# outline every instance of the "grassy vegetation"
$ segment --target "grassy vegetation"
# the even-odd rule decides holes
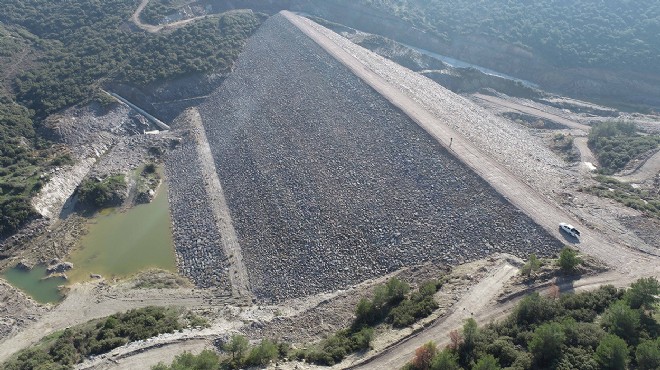
[[[655,316],[660,285],[655,278],[647,278],[635,282],[628,291],[619,290],[611,286],[605,286],[591,292],[563,295],[558,298],[547,298],[535,293],[524,298],[509,317],[500,322],[479,327],[473,319],[468,320],[461,331],[450,334],[450,345],[441,351],[432,342],[418,349],[412,361],[404,368],[409,370],[448,369],[585,369],[658,369],[660,365],[660,323]]]
[[[626,206],[640,211],[648,215],[656,218],[660,218],[660,193],[657,189],[646,189],[636,188],[628,184],[603,175],[595,177],[601,184],[581,189],[584,191],[598,196],[612,199]]]
[[[372,299],[362,298],[356,308],[356,317],[349,328],[341,330],[309,349],[298,351],[295,356],[300,359],[304,359],[309,362],[321,365],[332,365],[339,362],[348,355],[355,352],[369,349],[370,343],[373,337],[373,328],[384,322],[389,323],[398,328],[409,326],[420,319],[428,316],[438,307],[432,296],[441,287],[442,282],[436,280],[425,282],[416,290],[411,293],[409,285],[394,277],[385,284],[376,287]]]
[[[79,201],[89,206],[96,208],[101,208],[113,206],[120,204],[123,200],[126,189],[126,181],[124,175],[119,174],[119,175],[110,176],[104,179],[88,178],[81,183],[77,191]]]
[[[588,144],[598,159],[601,166],[600,172],[603,174],[612,174],[622,169],[633,159],[646,152],[654,149],[660,146],[660,135],[641,135],[637,133],[634,123],[618,122],[610,121],[597,124],[592,127],[589,136]]]
[[[101,354],[132,341],[143,340],[164,333],[170,333],[184,328],[179,319],[180,312],[171,308],[155,307],[147,307],[113,315],[103,319],[97,320],[56,333],[47,337],[31,348],[22,351],[13,359],[5,363],[2,368],[8,370],[41,369],[73,369],[74,365],[83,361],[87,356]]]

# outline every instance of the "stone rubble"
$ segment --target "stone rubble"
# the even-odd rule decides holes
[[[331,57],[280,15],[270,18],[249,41],[234,70],[221,87],[199,108],[244,257],[254,294],[264,300],[279,300],[339,289],[401,268],[429,261],[453,264],[485,257],[496,252],[508,252],[525,258],[531,253],[547,255],[557,252],[561,244],[498,194],[484,181],[451,155],[423,130]],[[178,254],[183,257],[185,273],[199,284],[216,252],[217,232],[212,228],[208,208],[203,203],[204,191],[195,165],[194,148],[184,140],[169,171],[181,180],[171,192],[171,202],[186,206],[173,213]],[[448,92],[443,101],[452,120],[481,122],[482,111],[462,98]],[[523,145],[523,137],[512,136],[512,145]],[[218,263],[214,269],[221,272],[225,265]],[[484,125],[493,123],[490,116]]]

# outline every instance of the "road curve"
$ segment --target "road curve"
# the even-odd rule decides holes
[[[624,175],[618,176],[614,176],[614,178],[620,181],[625,182],[641,182],[650,179],[654,178],[660,175],[660,150],[658,150],[650,157],[643,162],[643,164],[631,173]]]
[[[143,10],[148,4],[150,0],[142,0],[138,7],[132,15],[131,20],[137,27],[145,31],[152,33],[156,33],[161,31],[165,29],[170,29],[178,27],[194,21],[206,18],[212,16],[212,14],[203,15],[166,24],[157,26],[149,24],[143,23],[140,18],[140,15]]]
[[[417,348],[430,341],[438,342],[438,339],[445,337],[448,332],[461,326],[465,320],[471,317],[477,312],[481,312],[494,301],[506,282],[518,273],[518,269],[504,261],[467,292],[452,308],[452,312],[447,316],[441,318],[424,330],[407,338],[393,347],[389,348],[367,361],[354,366],[347,367],[347,369],[399,369],[409,361]]]

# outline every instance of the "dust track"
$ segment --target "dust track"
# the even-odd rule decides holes
[[[4,362],[14,353],[35,343],[48,334],[94,319],[108,316],[115,313],[153,305],[160,306],[177,306],[189,308],[199,308],[208,306],[207,302],[210,298],[202,292],[188,289],[173,289],[133,290],[119,293],[110,288],[94,283],[76,284],[65,300],[49,312],[43,315],[37,322],[11,337],[0,343],[0,363]]]
[[[391,347],[364,363],[348,367],[352,369],[399,369],[409,361],[417,348],[430,341],[436,341],[440,338],[446,337],[447,333],[453,329],[460,327],[465,320],[473,316],[475,312],[483,312],[486,307],[492,303],[502,289],[505,283],[518,273],[518,269],[505,262],[498,266],[478,283],[453,306],[453,311],[447,316],[441,318],[424,330],[407,338],[403,341]]]
[[[131,17],[131,21],[139,28],[145,31],[152,33],[156,33],[165,30],[173,29],[195,21],[209,17],[214,15],[204,15],[162,25],[157,26],[143,23],[140,19],[140,15],[143,10],[148,4],[150,0],[142,0],[138,7]]]

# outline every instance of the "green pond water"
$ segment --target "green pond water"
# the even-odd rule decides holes
[[[72,283],[90,279],[90,274],[100,274],[106,279],[128,277],[144,269],[155,268],[176,272],[176,268],[173,243],[171,231],[171,222],[168,210],[167,187],[164,182],[160,187],[154,200],[150,203],[137,206],[123,212],[114,211],[102,213],[93,218],[88,226],[88,233],[82,237],[77,248],[68,259],[75,267],[66,274]]]
[[[57,287],[66,284],[66,280],[62,277],[55,277],[44,279],[46,272],[46,267],[42,265],[38,265],[27,271],[16,268],[9,269],[3,276],[8,282],[17,288],[22,290],[29,294],[32,298],[41,303],[54,303],[60,301],[63,297]]]
[[[41,303],[54,303],[60,301],[63,297],[59,291],[58,286],[92,279],[89,274],[98,274],[107,279],[127,277],[146,269],[155,268],[176,272],[175,256],[171,231],[171,222],[168,208],[167,185],[162,183],[155,198],[151,203],[136,206],[123,212],[111,209],[99,213],[90,220],[87,226],[88,233],[81,238],[77,247],[66,260],[74,263],[74,268],[66,272],[69,282],[60,277],[45,279],[46,266],[36,266],[28,272],[15,268],[6,271],[3,276],[9,283],[25,292]]]

